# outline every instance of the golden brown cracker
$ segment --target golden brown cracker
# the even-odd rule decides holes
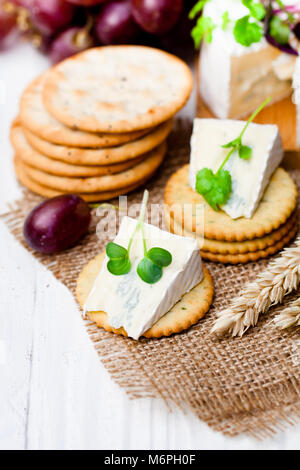
[[[26,187],[31,191],[36,194],[43,197],[50,198],[58,196],[67,193],[63,192],[49,188],[38,183],[30,178],[27,174],[23,164],[21,160],[16,157],[14,161],[15,170],[18,180]],[[144,181],[140,181],[134,185],[127,187],[114,191],[109,191],[98,193],[94,193],[84,194],[76,193],[80,196],[87,202],[96,202],[109,200],[128,193],[133,191],[146,182]]]
[[[219,262],[225,264],[237,264],[241,263],[244,264],[250,262],[257,261],[268,257],[280,251],[294,239],[297,233],[298,229],[298,224],[297,222],[287,235],[281,240],[275,244],[263,250],[259,250],[255,252],[251,252],[247,253],[233,255],[227,254],[229,255],[223,254],[211,253],[207,251],[201,251],[201,255],[204,259],[215,262]]]
[[[72,178],[52,175],[41,171],[24,164],[23,165],[26,170],[27,175],[33,180],[42,185],[62,192],[89,193],[113,191],[117,191],[122,192],[122,188],[134,185],[151,177],[161,164],[166,153],[166,144],[164,143],[156,149],[150,152],[146,158],[135,166],[123,172],[113,175],[108,175],[96,177],[78,178]]]
[[[170,224],[170,231],[178,235],[194,238],[198,239],[201,250],[212,253],[227,255],[234,255],[264,250],[268,247],[274,245],[282,239],[295,225],[298,213],[294,212],[285,224],[281,225],[278,229],[265,236],[264,237],[250,240],[246,240],[242,242],[225,242],[217,240],[211,240],[200,236],[185,229],[184,230],[172,217],[166,221]]]
[[[158,338],[181,332],[187,329],[199,321],[207,312],[212,304],[214,292],[213,281],[207,269],[204,266],[204,277],[201,283],[194,287],[190,292],[185,294],[181,300],[167,313],[150,328],[150,329],[142,335],[147,338]],[[93,259],[84,267],[77,280],[76,297],[82,308],[93,286],[95,280],[100,270],[106,253],[102,253]],[[120,335],[127,336],[126,331],[122,328],[116,330],[111,327],[108,322],[107,314],[103,312],[91,312],[87,314],[92,322],[96,323],[99,328],[103,328],[107,331],[115,333]]]
[[[111,165],[127,161],[131,159],[135,159],[149,152],[166,140],[172,129],[173,121],[170,120],[163,123],[148,134],[136,140],[116,147],[85,149],[83,148],[69,147],[53,144],[40,138],[24,128],[23,131],[30,146],[39,152],[51,158],[63,161],[73,164],[94,165]]]
[[[297,188],[290,175],[283,168],[278,168],[274,173],[266,190],[258,208],[252,218],[248,219],[243,217],[235,220],[231,218],[223,211],[215,212],[204,199],[204,198],[189,186],[188,177],[189,165],[185,165],[172,175],[166,186],[165,195],[165,199],[166,205],[170,207],[174,206],[174,210],[171,210],[175,220],[180,224],[182,220],[182,209],[185,203],[192,207],[192,215],[184,218],[184,227],[189,231],[201,234],[202,225],[201,214],[204,207],[204,237],[210,239],[232,242],[250,240],[256,238],[260,238],[279,228],[290,216],[295,209],[297,198]],[[199,219],[201,227],[197,226],[197,214],[200,214]]]

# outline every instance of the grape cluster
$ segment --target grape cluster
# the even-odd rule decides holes
[[[50,55],[52,62],[56,63],[65,58],[92,46],[101,45],[134,43],[156,45],[160,40],[178,43],[178,35],[173,32],[177,30],[189,36],[187,29],[182,24],[187,18],[186,12],[194,2],[187,0],[38,0],[0,0],[0,50],[11,42],[11,38],[23,34],[30,38],[33,42]]]

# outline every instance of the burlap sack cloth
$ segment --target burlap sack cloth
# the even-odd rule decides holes
[[[245,432],[258,438],[267,436],[289,424],[295,423],[300,416],[300,337],[295,333],[278,331],[270,324],[274,315],[281,308],[273,309],[260,319],[258,326],[253,328],[242,338],[218,338],[209,334],[217,312],[227,307],[233,297],[241,292],[246,281],[251,280],[267,265],[269,260],[235,266],[206,263],[214,279],[216,293],[213,307],[204,319],[184,333],[161,339],[136,341],[105,332],[86,321],[85,325],[103,364],[117,383],[127,392],[130,398],[150,397],[163,399],[170,408],[175,404],[183,410],[189,408],[201,419],[214,429],[231,436]],[[105,248],[107,238],[99,241],[95,233],[95,216],[90,233],[79,245],[69,251],[53,256],[32,253],[62,282],[74,293],[77,277],[84,264]],[[179,122],[170,139],[168,157],[158,173],[147,186],[150,192],[150,202],[158,203],[163,201],[164,186],[169,176],[183,164],[189,161],[189,139],[190,127]],[[3,217],[10,230],[23,245],[22,229],[24,218],[41,199],[26,190],[22,199],[14,203]],[[143,188],[129,195],[128,204],[141,202],[143,192]],[[300,170],[293,173],[300,188]],[[80,314],[74,310],[74,315]]]

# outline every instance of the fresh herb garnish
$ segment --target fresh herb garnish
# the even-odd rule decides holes
[[[221,147],[231,149],[215,174],[211,169],[204,168],[197,172],[196,179],[196,191],[203,196],[208,203],[215,211],[219,210],[220,206],[225,204],[229,198],[232,192],[232,180],[230,172],[228,170],[224,170],[224,167],[234,152],[238,151],[239,158],[247,160],[251,158],[252,154],[252,150],[251,147],[243,145],[242,139],[247,129],[250,124],[266,105],[270,102],[271,98],[268,98],[263,102],[249,118],[239,136]]]
[[[210,0],[199,0],[192,9],[189,15],[189,19],[194,19],[201,14],[198,18],[196,24],[191,33],[195,43],[195,47],[199,48],[202,39],[208,42],[212,42],[213,33],[216,28],[221,27],[225,32],[232,22],[232,31],[236,42],[246,47],[248,47],[255,43],[260,42],[264,35],[269,42],[274,46],[280,49],[285,45],[285,53],[290,40],[295,35],[291,35],[291,31],[295,31],[296,20],[294,15],[285,5],[282,0],[276,0],[269,2],[268,12],[262,1],[254,0],[241,0],[241,3],[248,9],[248,13],[235,21],[229,20],[229,12],[225,10],[222,15],[220,24],[216,24],[211,17],[201,13],[203,9]],[[281,12],[285,13],[287,18],[283,19],[279,16]],[[296,54],[295,49],[291,48],[291,53]]]
[[[290,34],[290,27],[282,20],[277,16],[273,16],[270,21],[269,26],[269,34],[274,38],[277,43],[282,44],[287,44],[289,40]]]
[[[131,247],[135,236],[140,229],[142,231],[142,235],[144,250],[144,257],[137,266],[137,273],[142,280],[147,283],[153,284],[159,281],[163,274],[163,268],[169,266],[172,262],[172,256],[170,252],[164,249],[158,247],[154,247],[147,251],[146,240],[144,230],[144,221],[146,208],[149,194],[147,190],[144,193],[140,215],[135,229],[129,241],[128,247],[127,249],[115,243],[111,242],[106,246],[106,253],[109,258],[107,265],[107,268],[111,274],[118,275],[123,275],[129,273],[132,267],[129,256]]]
[[[250,15],[246,15],[235,22],[235,25],[233,31],[234,37],[237,42],[244,46],[248,47],[254,43],[260,42],[263,36],[263,26],[256,22],[251,19]]]

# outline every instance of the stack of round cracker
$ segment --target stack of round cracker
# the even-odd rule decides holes
[[[167,149],[166,140],[172,128],[173,116],[184,106],[192,91],[192,75],[186,64],[174,56],[155,49],[139,46],[113,46],[91,49],[62,62],[39,77],[28,86],[21,99],[19,116],[14,122],[11,129],[11,139],[15,152],[15,169],[20,182],[34,192],[45,197],[51,197],[66,193],[77,193],[89,202],[105,200],[130,192],[145,183],[155,172],[163,161]]]
[[[198,239],[203,258],[211,261],[231,264],[246,263],[250,261],[256,261],[274,254],[279,251],[293,239],[297,233],[298,223],[296,211],[297,199],[297,187],[288,173],[283,168],[278,168],[274,173],[259,205],[251,219],[246,218],[232,219],[223,211],[216,212],[207,203],[204,198],[190,187],[188,180],[189,165],[185,165],[174,174],[168,181],[165,192],[166,214],[166,224],[171,232],[185,236],[194,237]]]

